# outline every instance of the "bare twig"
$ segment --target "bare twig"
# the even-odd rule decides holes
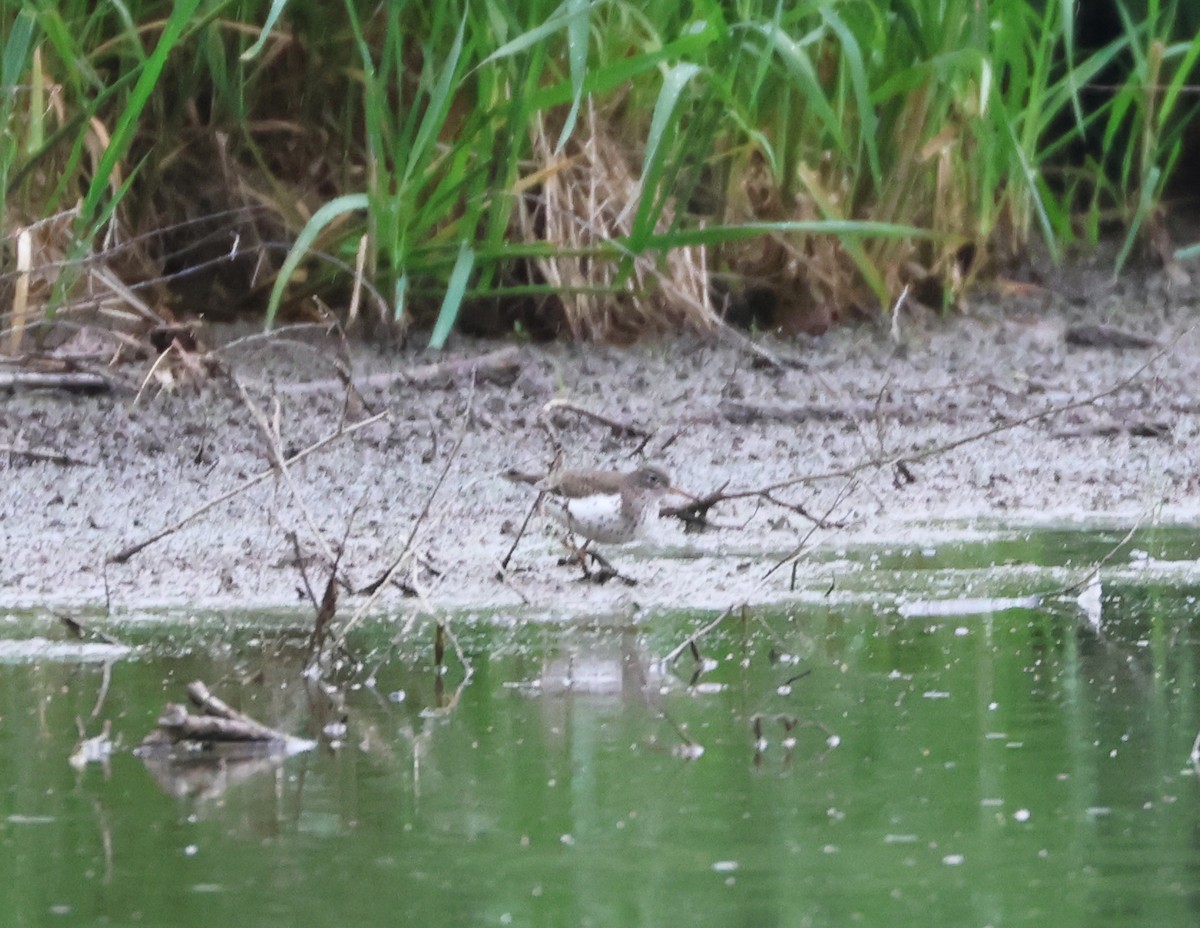
[[[420,527],[428,516],[432,505],[458,455],[465,436],[465,432],[460,434],[448,457],[444,467],[412,527],[401,552],[391,566],[376,580],[362,588],[359,592],[373,594],[390,581],[411,548]]]
[[[426,499],[422,508],[416,519],[401,551],[392,564],[378,579],[359,592],[369,593],[369,597],[356,611],[339,631],[337,642],[340,646],[346,639],[349,633],[363,618],[374,605],[384,588],[393,578],[408,555],[420,528],[429,515],[432,505],[456,460],[466,434],[465,429],[459,436],[451,450],[440,476]]]
[[[329,323],[320,323],[307,322],[283,326],[264,331],[259,331],[235,339],[209,350],[208,355],[212,357],[218,357],[261,342],[291,344],[307,344],[291,338],[291,336],[308,332],[328,333],[331,327]]]
[[[621,421],[599,412],[585,407],[573,401],[565,399],[553,399],[544,404],[539,413],[539,418],[561,412],[571,412],[605,426],[610,429],[614,436],[618,438],[642,438],[643,444],[652,437],[651,433],[629,422]]]
[[[273,467],[245,481],[233,489],[210,500],[186,515],[176,522],[148,538],[127,547],[109,557],[108,563],[124,563],[140,551],[186,527],[189,523],[215,507],[234,498],[268,479],[277,472]],[[335,442],[388,417],[391,411],[386,410],[331,434],[286,459],[285,463],[290,466]]]
[[[827,519],[858,482],[856,478],[847,481],[819,521],[814,523],[795,548],[772,566],[763,576],[764,580],[768,578],[784,564],[799,556],[805,549],[811,536],[826,523]]]
[[[725,493],[723,484],[719,489],[702,497],[693,497],[693,502],[685,505],[665,507],[660,510],[660,516],[679,518],[689,530],[702,530],[712,524],[708,518],[708,513],[715,505],[729,500],[755,498],[795,513],[823,528],[842,528],[843,524],[829,521],[813,515],[801,504],[788,502],[777,497],[768,488]]]
[[[507,383],[516,378],[520,368],[520,350],[512,345],[476,357],[450,359],[402,370],[370,375],[356,379],[353,386],[360,391],[370,388],[385,389],[398,383],[428,389],[448,388],[462,381]],[[342,389],[346,385],[343,378],[334,378],[280,387],[280,392],[290,394],[303,394]]]
[[[537,511],[544,494],[543,492],[539,492],[530,507],[516,535],[510,548],[500,563],[500,574],[502,575],[506,571],[511,560],[519,544],[522,539],[533,516]]]
[[[288,463],[282,449],[279,423],[280,409],[276,404],[274,423],[268,422],[265,415],[253,401],[238,377],[232,376],[233,380],[245,405],[261,431],[267,443],[269,452],[269,460],[287,486],[293,500],[320,546],[329,564],[336,564],[337,560],[305,503],[292,477]]]
[[[0,373],[0,391],[11,390],[56,389],[79,393],[92,394],[111,392],[115,386],[113,379],[97,373],[77,371],[69,372],[52,372],[21,371],[9,373]]]
[[[290,530],[285,532],[285,536],[292,547],[295,564],[300,573],[306,596],[315,610],[319,609],[319,605],[312,587],[305,564],[305,558],[296,532]]]
[[[80,459],[74,458],[67,454],[53,449],[39,449],[19,447],[5,444],[0,446],[0,453],[33,461],[43,461],[64,466],[93,466],[91,462]]]
[[[761,495],[798,485],[854,477],[864,471],[907,465],[944,454],[962,447],[1007,431],[1060,415],[1075,409],[1093,405],[1130,387],[1143,373],[1171,351],[1180,339],[1192,331],[1193,326],[1182,333],[1169,345],[1154,354],[1129,375],[1107,388],[1082,399],[1044,409],[1035,413],[990,427],[950,441],[928,445],[923,449],[873,457],[843,468],[791,478],[758,488],[726,494],[722,498],[730,499]],[[666,508],[663,514],[680,516],[680,512]]]
[[[1093,579],[1097,577],[1104,566],[1126,546],[1141,527],[1148,513],[1143,512],[1121,540],[1119,541],[1077,581],[1061,588],[1044,593],[1038,595],[1044,598],[1069,595],[1078,593],[1085,589]]]
[[[718,626],[726,619],[740,609],[744,609],[746,604],[736,604],[729,607],[713,620],[687,637],[684,641],[665,655],[662,660],[663,666],[669,666],[687,649],[694,646],[697,641]]]

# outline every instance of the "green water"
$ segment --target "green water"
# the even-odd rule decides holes
[[[432,671],[432,629],[422,626],[403,648],[388,649],[391,627],[368,628],[353,645],[379,663],[368,684],[347,687],[343,711],[300,680],[296,634],[272,618],[269,631],[210,633],[166,624],[112,629],[139,648],[113,666],[100,714],[124,743],[108,764],[71,769],[77,717],[87,720],[104,685],[103,664],[64,656],[0,663],[0,926],[682,925],[1191,926],[1200,918],[1200,794],[1187,757],[1200,726],[1197,685],[1196,589],[1176,579],[1106,584],[1103,632],[1088,627],[1069,599],[1040,608],[920,619],[858,601],[733,614],[701,639],[668,669],[659,660],[715,615],[660,614],[626,627],[601,621],[554,625],[459,619],[452,626],[474,674],[468,682],[452,647],[444,677]],[[195,677],[252,714],[297,734],[315,735],[318,721],[345,712],[349,727],[344,747],[305,754],[199,795],[175,798],[127,750]],[[875,558],[887,576],[913,594],[930,586],[918,572],[964,565],[960,548],[943,563],[930,552]],[[58,636],[49,620],[11,619],[5,636]]]

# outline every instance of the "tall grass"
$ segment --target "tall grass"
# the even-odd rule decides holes
[[[1035,235],[1056,255],[1081,235],[1096,237],[1101,214],[1124,218],[1124,261],[1177,170],[1193,101],[1184,91],[1200,54],[1200,39],[1176,40],[1176,6],[1152,0],[1100,49],[1076,47],[1072,4],[1048,0],[920,0],[831,2],[564,0],[425,2],[198,0],[105,4],[25,1],[0,10],[0,179],[6,191],[2,234],[33,246],[35,268],[4,268],[0,296],[12,329],[29,324],[12,303],[17,286],[45,313],[100,308],[119,321],[130,316],[122,294],[142,293],[138,321],[201,305],[264,308],[269,321],[317,297],[335,306],[345,302],[356,272],[378,292],[374,321],[393,326],[431,324],[433,345],[442,345],[463,313],[588,338],[632,338],[649,329],[708,326],[754,291],[774,293],[777,318],[878,312],[908,283],[931,306],[953,307],[975,279],[1023,252]],[[1116,73],[1111,93],[1082,93]]]

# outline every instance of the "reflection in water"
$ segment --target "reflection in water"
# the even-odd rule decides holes
[[[210,750],[191,758],[179,755],[169,745],[160,744],[141,748],[134,751],[161,790],[171,796],[209,802],[222,798],[229,789],[256,777],[269,775],[279,769],[288,755],[281,746],[276,750],[265,748],[254,749],[241,746],[226,750],[222,749]]]
[[[617,633],[587,634],[577,632],[563,638],[559,644],[551,646],[543,661],[537,685],[541,694],[548,697],[559,697],[567,694],[620,697],[627,705],[650,705],[656,702],[664,682],[658,666],[651,659],[637,630],[628,626]]]

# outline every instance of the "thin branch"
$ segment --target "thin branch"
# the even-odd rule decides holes
[[[236,497],[273,476],[277,472],[273,467],[240,484],[231,490],[210,500],[186,515],[181,519],[148,538],[127,547],[109,557],[107,563],[124,563],[136,554],[153,544],[177,532],[208,511]],[[391,410],[387,410],[331,434],[286,459],[286,464],[292,465],[333,443],[390,416]]]
[[[349,633],[363,618],[376,602],[385,586],[390,582],[409,553],[420,527],[428,517],[431,507],[455,462],[466,435],[465,429],[460,434],[435,485],[428,495],[422,508],[416,519],[400,553],[390,567],[375,581],[359,592],[370,593],[368,598],[355,612],[339,632],[338,637],[339,646],[344,642]]]
[[[678,518],[685,522],[704,526],[708,509],[722,501],[753,497],[760,497],[779,504],[771,495],[776,491],[799,485],[853,477],[864,471],[906,466],[912,463],[941,455],[995,435],[1087,406],[1127,389],[1148,369],[1173,350],[1176,344],[1196,326],[1192,326],[1136,369],[1133,373],[1107,388],[1082,399],[1056,406],[946,442],[931,445],[923,449],[868,458],[845,468],[791,478],[762,487],[725,493],[722,489],[685,506],[663,508],[660,514]],[[798,513],[811,517],[795,508]]]
[[[894,466],[901,463],[912,463],[940,455],[986,438],[1076,409],[1095,404],[1100,400],[1116,394],[1128,388],[1148,369],[1172,350],[1179,339],[1190,332],[1190,328],[1169,345],[1158,352],[1127,377],[1110,387],[1079,400],[1053,407],[946,442],[932,445],[923,449],[860,462],[849,467],[785,480],[751,492],[755,493],[768,492],[801,484],[855,476],[865,470]]]
[[[0,446],[0,454],[6,454],[13,457],[23,458],[32,461],[42,461],[67,466],[93,466],[91,462],[75,458],[63,452],[53,450],[26,448],[6,444]]]
[[[1088,572],[1075,582],[1064,587],[1044,593],[1038,595],[1044,598],[1070,595],[1080,592],[1088,586],[1092,580],[1098,576],[1102,568],[1122,549],[1129,543],[1140,528],[1148,514],[1143,512],[1122,539],[1107,552],[1100,560],[1096,562]]]
[[[745,604],[736,604],[729,607],[714,619],[700,629],[694,632],[662,658],[662,666],[670,666],[680,655],[697,641],[718,626],[726,619],[740,608],[744,608]]]
[[[632,437],[642,439],[644,445],[652,437],[651,433],[629,422],[621,421],[599,412],[593,410],[567,399],[553,399],[544,404],[539,413],[539,418],[558,412],[572,412],[580,416],[591,420],[609,428],[616,438]]]
[[[329,564],[336,564],[337,560],[305,503],[293,479],[281,446],[281,439],[278,424],[273,425],[268,422],[265,415],[252,400],[241,381],[235,375],[231,375],[243,402],[262,433],[268,445],[270,461],[286,485],[308,526],[320,545]]]
[[[544,495],[544,492],[539,492],[530,507],[518,531],[510,548],[500,563],[500,575],[502,576],[507,569],[510,562],[520,542],[524,536],[528,526],[534,514],[536,513]]]
[[[811,536],[823,525],[832,513],[841,503],[853,487],[858,483],[858,479],[850,479],[841,489],[821,519],[813,524],[795,548],[772,566],[763,576],[764,581],[784,564],[799,556],[805,549]]]

